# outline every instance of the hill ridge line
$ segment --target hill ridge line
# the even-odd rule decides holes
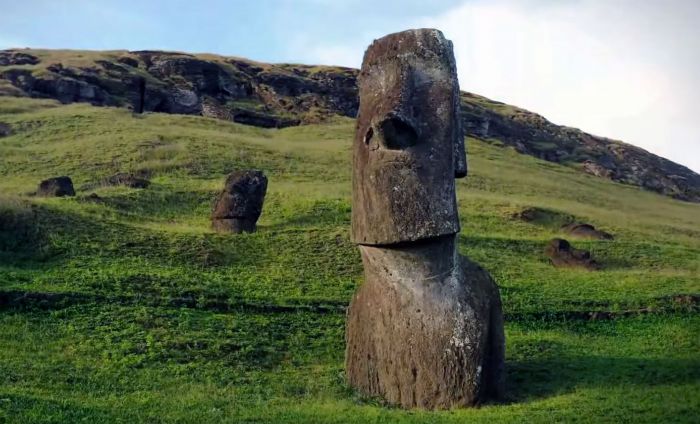
[[[206,116],[261,127],[274,128],[327,122],[338,116],[355,118],[359,104],[356,81],[359,70],[345,67],[280,63],[269,64],[238,57],[152,50],[129,51],[125,50],[96,51],[33,49],[0,50],[0,96],[25,96],[55,99],[63,103],[84,102],[99,106],[140,107],[147,111]],[[551,123],[539,114],[464,91],[461,95],[461,117],[466,134],[494,144],[512,147],[519,152],[552,162],[566,164],[594,176],[639,187],[685,201],[700,202],[700,175],[686,167],[627,143],[590,134],[575,128]]]

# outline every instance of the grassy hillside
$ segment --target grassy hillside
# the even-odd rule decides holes
[[[693,295],[700,295],[700,207],[576,172],[569,168],[468,139],[470,175],[457,183],[462,227],[458,249],[489,269],[500,286],[506,315],[508,396],[506,403],[446,412],[403,411],[360,396],[343,384],[344,310],[361,278],[360,256],[348,238],[350,210],[349,151],[354,121],[342,118],[332,124],[269,130],[193,116],[154,114],[134,117],[127,110],[6,97],[0,101],[0,121],[11,124],[14,133],[0,142],[0,422],[361,422],[694,422],[700,415],[700,319]],[[228,171],[250,167],[262,169],[269,175],[268,193],[257,234],[219,235],[209,229],[210,206]],[[546,240],[558,235],[556,214],[571,215],[615,234],[615,242],[573,240],[575,246],[591,250],[604,269],[595,272],[553,268],[542,253]],[[69,174],[76,187],[76,198],[45,199],[27,196],[43,178]],[[98,181],[121,170],[150,173],[153,184],[145,190],[101,186]],[[553,221],[526,223],[511,218],[514,213],[531,205],[553,211]],[[587,320],[593,311],[608,319]]]

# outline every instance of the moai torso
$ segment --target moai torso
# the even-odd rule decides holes
[[[392,34],[374,42],[365,53],[360,79],[360,108],[353,150],[353,191],[352,238],[360,247],[366,278],[349,306],[346,333],[346,365],[348,382],[366,394],[381,396],[391,403],[405,407],[442,408],[474,405],[487,399],[501,397],[503,390],[503,325],[498,290],[487,272],[456,253],[455,238],[459,230],[454,179],[466,175],[466,161],[459,117],[459,91],[451,43],[437,30],[423,29]]]

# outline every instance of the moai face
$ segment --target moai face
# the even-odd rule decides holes
[[[422,29],[392,34],[375,41],[365,53],[359,80],[360,106],[353,148],[353,183],[352,238],[355,243],[369,245],[387,245],[458,233],[459,227],[454,178],[466,176],[466,159],[459,113],[459,90],[452,44],[438,30]]]
[[[257,220],[261,214],[267,187],[267,178],[261,170],[246,170],[244,171],[235,171],[229,174],[226,180],[224,189],[218,197],[212,213],[212,225],[217,231],[238,233],[255,231]]]

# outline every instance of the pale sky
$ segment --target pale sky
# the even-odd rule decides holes
[[[25,47],[92,49],[163,49],[242,56],[260,61],[359,66],[365,49],[374,38],[403,29],[425,27],[440,28],[454,43],[461,89],[535,111],[555,123],[577,127],[594,134],[619,139],[680,163],[700,172],[700,120],[696,116],[694,97],[700,94],[700,0],[455,0],[439,1],[321,0],[193,1],[97,0],[0,0],[0,48]]]

